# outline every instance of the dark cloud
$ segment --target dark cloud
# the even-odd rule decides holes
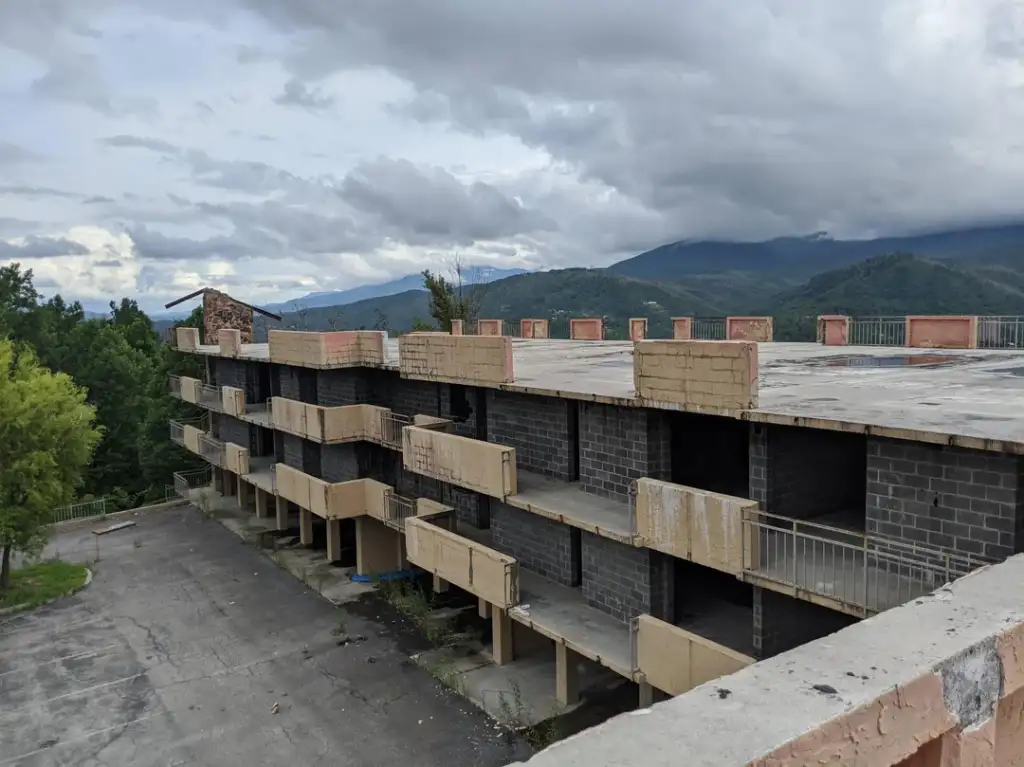
[[[88,248],[76,242],[63,238],[51,238],[35,236],[28,236],[19,244],[11,242],[0,240],[0,260],[31,259],[39,259],[73,255],[85,255],[89,253]]]
[[[19,164],[38,161],[44,158],[37,153],[13,143],[0,139],[0,166]]]
[[[100,260],[92,262],[92,265],[96,267],[109,268],[119,268],[123,266],[123,262],[116,259],[108,259],[104,260]]]
[[[218,236],[200,240],[170,236],[148,229],[144,224],[128,228],[128,233],[134,245],[134,251],[137,258],[156,261],[182,261],[216,259],[236,260],[254,255],[251,249],[238,238]]]
[[[332,98],[320,95],[314,90],[309,88],[299,80],[292,78],[285,85],[282,93],[274,99],[275,103],[286,106],[296,106],[311,110],[322,110],[331,107],[334,103]]]
[[[111,197],[100,195],[94,195],[83,200],[83,204],[87,205],[108,204],[117,202]]]
[[[47,187],[16,184],[11,184],[7,185],[0,185],[0,195],[6,195],[30,197],[55,197],[69,199],[81,199],[83,195],[73,192]]]

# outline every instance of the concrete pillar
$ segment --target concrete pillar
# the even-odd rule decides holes
[[[492,610],[492,655],[497,666],[504,665],[513,661],[512,622],[506,611],[495,606]]]
[[[478,613],[480,618],[485,619],[491,619],[492,605],[483,598],[479,598],[478,607]]]
[[[645,682],[639,682],[638,685],[639,694],[638,699],[638,704],[639,708],[650,708],[654,703],[654,687]]]
[[[248,483],[236,476],[237,488],[238,488],[237,497],[237,506],[244,509],[248,507],[250,494],[250,487]]]
[[[576,704],[579,700],[578,655],[563,643],[559,642],[555,645],[556,653],[556,699],[564,706]]]
[[[336,519],[332,519],[326,521],[327,543],[327,560],[330,562],[336,562],[341,560],[341,521]]]
[[[313,542],[313,514],[310,510],[300,508],[300,543],[304,546],[312,546]]]
[[[403,542],[401,533],[370,517],[363,516],[356,519],[357,572],[361,575],[373,575],[396,571],[403,569]]]
[[[449,583],[443,579],[436,575],[434,575],[432,584],[434,593],[438,594],[447,592],[449,589]]]
[[[280,496],[276,496],[276,530],[286,530],[288,526],[288,501],[284,498]]]
[[[452,319],[452,327],[451,334],[460,336],[463,335],[463,320],[459,319]]]
[[[254,486],[256,510],[256,514],[257,518],[268,518],[270,515],[270,501],[272,496],[266,491]]]
[[[215,467],[212,470],[213,490],[223,495],[225,491],[223,470]]]
[[[223,478],[224,489],[223,494],[226,497],[235,496],[237,493],[237,481],[235,475],[228,471],[224,470],[220,470]]]

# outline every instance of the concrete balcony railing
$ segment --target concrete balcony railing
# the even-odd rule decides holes
[[[225,443],[208,435],[204,434],[199,436],[199,455],[211,464],[218,467],[225,467]]]
[[[503,610],[519,604],[519,566],[515,559],[443,528],[425,519],[407,518],[405,526],[407,557],[410,562],[440,578],[469,592]]]
[[[390,489],[387,485],[370,479],[362,479],[333,483],[311,476],[279,462],[275,468],[275,485],[278,495],[314,514],[328,520],[355,518],[368,515],[371,508],[376,511],[373,516],[383,517],[385,491]]]
[[[186,426],[201,431],[206,431],[208,420],[205,415],[197,418],[185,419],[177,419],[169,421],[170,440],[183,447],[189,447],[186,443]]]
[[[415,425],[428,429],[439,430],[447,428],[451,425],[451,420],[419,415],[413,417],[393,412],[387,408],[366,404],[331,406],[311,404],[275,396],[268,402],[269,422],[272,428],[324,444],[331,444],[358,441],[371,441],[396,450],[402,450],[402,432],[405,427]]]
[[[199,392],[202,382],[197,379],[185,376],[175,376],[173,375],[169,377],[169,393],[173,396],[187,402],[194,404],[199,404]]]
[[[515,448],[468,438],[427,427],[414,425],[402,428],[404,469],[454,485],[479,492],[502,500],[517,492]]]
[[[803,599],[826,605],[858,617],[864,617],[893,608],[929,593],[991,562],[981,557],[770,514],[754,509],[744,509],[743,516],[744,580]]]

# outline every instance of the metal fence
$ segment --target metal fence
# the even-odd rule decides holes
[[[384,515],[384,523],[388,526],[400,531],[404,531],[406,519],[415,516],[415,502],[411,499],[396,495],[390,490],[385,492]]]
[[[173,473],[173,483],[174,489],[177,495],[185,499],[190,499],[193,491],[207,487],[212,484],[212,467],[205,467],[200,469],[178,472]]]
[[[199,437],[199,456],[217,466],[222,466],[224,461],[224,442],[216,439],[208,435],[202,434]]]
[[[412,425],[413,419],[409,416],[388,411],[380,412],[381,442],[384,446],[400,450],[402,449],[402,429],[406,426]]]
[[[744,512],[743,529],[744,574],[787,586],[796,594],[807,593],[834,600],[855,614],[866,616],[892,608],[924,595],[988,563],[987,559],[951,551],[794,519],[754,510]]]
[[[55,523],[65,522],[73,520],[83,519],[105,515],[107,512],[108,498],[94,499],[56,508],[51,511],[50,522]]]
[[[171,441],[181,446],[184,446],[184,424],[179,421],[172,420],[169,422],[170,432],[170,437]]]
[[[169,375],[169,393],[173,396],[180,398],[181,396],[181,377],[177,375]]]
[[[202,383],[199,387],[198,400],[198,404],[211,410],[218,411],[222,411],[222,400],[220,387]]]
[[[982,316],[978,318],[977,333],[977,347],[982,348],[1024,348],[1024,316]]]
[[[848,345],[854,345],[904,346],[906,342],[906,317],[888,317],[878,316],[876,317],[855,317],[850,319]]]
[[[725,340],[727,337],[726,324],[726,319],[722,317],[713,318],[709,317],[694,317],[692,321],[691,330],[691,337],[696,340]]]

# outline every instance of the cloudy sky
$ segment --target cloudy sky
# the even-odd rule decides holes
[[[823,231],[857,237],[1020,216],[1024,201],[1024,8],[1019,0],[685,0],[0,0],[0,262],[19,261],[35,270],[38,288],[94,302],[128,294],[150,307],[207,284],[256,303],[383,280],[443,264],[456,252],[471,263],[541,268],[608,263],[681,238],[749,239]]]

